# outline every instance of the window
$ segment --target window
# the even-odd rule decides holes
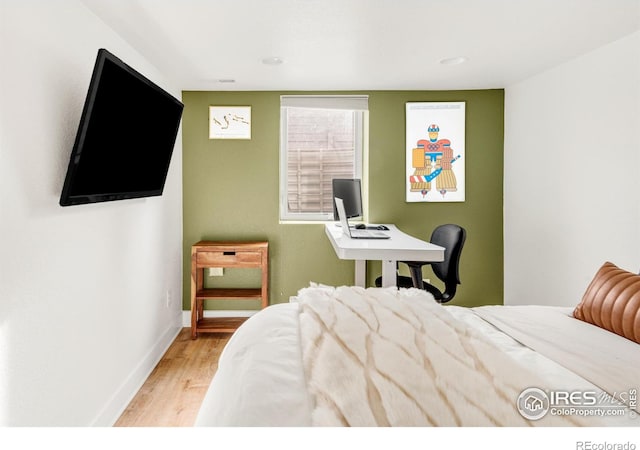
[[[368,106],[368,98],[364,96],[281,96],[280,178],[280,220],[316,221],[333,220],[332,179],[337,178],[362,178],[363,168],[363,146]]]

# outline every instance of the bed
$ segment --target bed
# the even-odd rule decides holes
[[[574,308],[531,306],[488,306],[472,308],[439,305],[430,294],[417,289],[334,287],[313,284],[299,292],[289,303],[272,305],[248,319],[232,337],[220,357],[218,370],[207,392],[195,424],[201,426],[640,426],[636,394],[640,383],[640,343],[574,317]]]

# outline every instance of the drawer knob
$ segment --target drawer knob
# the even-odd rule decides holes
[[[236,254],[236,252],[234,251],[225,251],[224,250],[223,255],[228,256],[235,256]]]

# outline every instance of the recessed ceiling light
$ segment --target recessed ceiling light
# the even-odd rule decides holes
[[[275,66],[276,65],[280,65],[284,62],[282,58],[275,56],[271,56],[273,57],[267,57],[263,59],[262,58],[262,63],[266,65],[271,65]]]
[[[445,58],[441,60],[440,59],[440,64],[445,65],[456,65],[461,64],[467,61],[469,59],[463,56],[458,56],[456,57]]]
[[[226,78],[224,79],[217,79],[216,81],[219,83],[235,83],[236,79]]]

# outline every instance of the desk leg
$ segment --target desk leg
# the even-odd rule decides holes
[[[382,287],[389,287],[396,286],[397,282],[396,267],[396,260],[383,260],[382,263]]]
[[[366,288],[366,260],[355,260],[355,285]]]

